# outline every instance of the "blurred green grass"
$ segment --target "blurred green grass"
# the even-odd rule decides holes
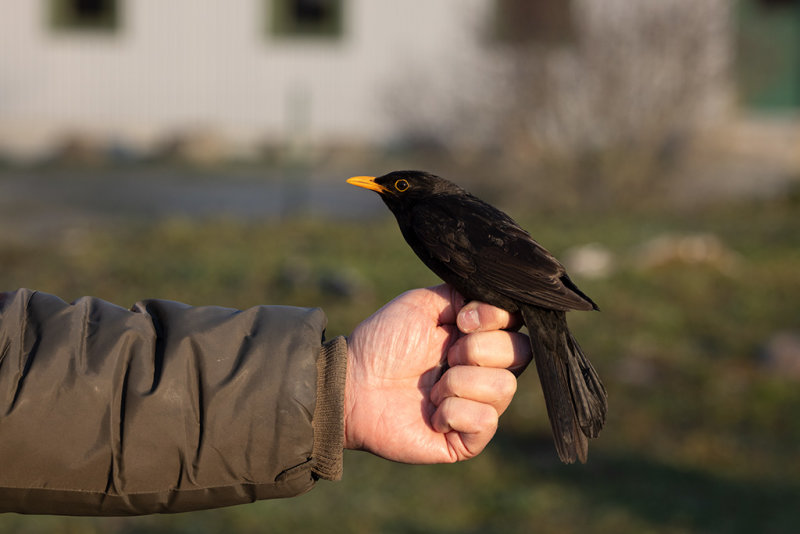
[[[479,458],[456,466],[400,466],[362,453],[347,453],[343,482],[321,483],[304,497],[197,513],[137,518],[61,518],[0,516],[1,532],[318,532],[607,532],[611,533],[746,532],[795,532],[800,518],[800,397],[799,380],[766,369],[757,358],[763,344],[773,333],[800,327],[800,204],[790,199],[780,198],[681,212],[628,210],[513,215],[558,257],[574,244],[601,243],[615,255],[616,268],[608,278],[574,279],[600,305],[602,313],[571,313],[574,333],[597,366],[609,389],[610,417],[585,466],[560,466],[554,453],[535,372],[526,372],[496,439]],[[94,294],[123,306],[151,297],[242,308],[264,303],[323,307],[329,318],[328,336],[344,334],[384,303],[406,289],[439,283],[410,252],[389,215],[377,221],[345,222],[308,219],[250,222],[227,219],[200,221],[181,219],[69,230],[54,240],[0,243],[0,288],[30,287],[71,299]],[[677,261],[645,269],[636,260],[642,244],[663,234],[714,233],[738,258],[733,267]]]

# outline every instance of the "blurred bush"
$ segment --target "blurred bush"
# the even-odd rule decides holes
[[[699,132],[725,118],[732,108],[731,80],[733,12],[726,0],[641,2],[609,1],[533,2],[507,0],[496,3],[494,16],[484,22],[484,47],[450,66],[446,77],[434,69],[405,72],[387,89],[387,104],[392,123],[404,129],[404,145],[449,151],[460,166],[457,174],[496,184],[512,184],[527,197],[547,198],[546,205],[592,204],[610,207],[622,197],[633,200],[652,189],[662,187]]]

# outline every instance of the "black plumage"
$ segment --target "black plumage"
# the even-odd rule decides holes
[[[445,179],[420,171],[397,171],[377,178],[361,176],[348,179],[349,183],[376,191],[394,215],[406,241],[425,264],[446,282],[452,285],[468,300],[479,300],[521,315],[529,331],[532,348],[559,457],[565,462],[586,461],[588,440],[597,436],[605,421],[607,409],[606,391],[595,370],[568,329],[565,312],[569,310],[597,310],[596,304],[571,281],[561,263],[539,244],[509,216]]]

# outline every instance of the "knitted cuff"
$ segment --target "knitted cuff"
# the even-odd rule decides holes
[[[344,398],[347,358],[347,349],[346,338],[339,336],[323,344],[317,362],[318,379],[317,384],[317,398],[313,420],[314,440],[312,453],[313,463],[312,471],[316,477],[328,480],[341,480],[343,467],[344,411]]]

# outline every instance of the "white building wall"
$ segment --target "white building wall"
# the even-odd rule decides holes
[[[279,39],[267,32],[268,0],[123,0],[120,29],[111,35],[55,32],[49,26],[46,0],[0,0],[0,147],[19,155],[35,153],[57,142],[65,134],[76,133],[115,138],[123,142],[146,145],[175,134],[197,129],[214,131],[238,143],[278,140],[304,127],[313,142],[384,142],[394,131],[383,109],[383,96],[395,81],[403,81],[404,73],[441,72],[478,49],[478,27],[491,0],[345,0],[344,36],[338,40]]]

